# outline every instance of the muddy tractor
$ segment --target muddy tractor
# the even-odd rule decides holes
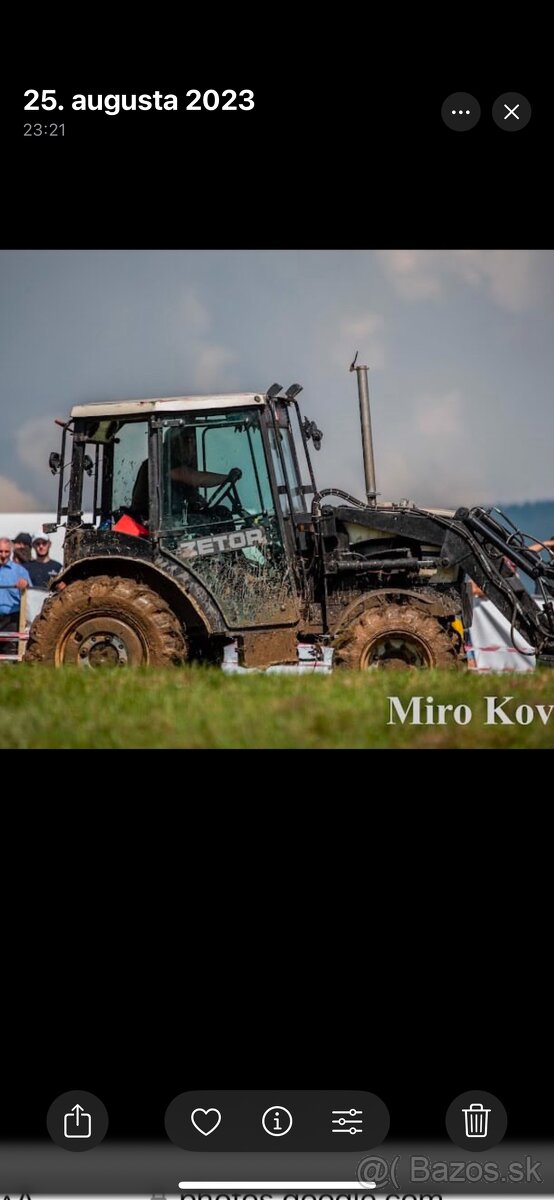
[[[534,648],[539,663],[554,664],[554,566],[529,548],[530,541],[495,510],[462,508],[452,511],[423,508],[409,501],[382,502],[376,492],[367,368],[351,364],[357,376],[366,495],[360,500],[337,488],[317,489],[311,452],[320,448],[322,434],[315,422],[300,414],[298,384],[249,393],[188,396],[77,405],[62,426],[61,452],[50,454],[50,469],[59,475],[57,525],[65,523],[64,566],[29,634],[27,661],[86,667],[235,662],[237,668],[301,667],[306,664],[349,669],[460,667],[465,664],[464,631],[472,621],[467,581],[472,579]],[[542,606],[518,583],[516,570],[534,580]]]

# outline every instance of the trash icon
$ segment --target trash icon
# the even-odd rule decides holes
[[[466,1108],[462,1109],[465,1119],[465,1135],[469,1138],[487,1137],[489,1113],[493,1110],[484,1107],[481,1103],[475,1103]]]

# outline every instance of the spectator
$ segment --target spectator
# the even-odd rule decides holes
[[[50,580],[62,570],[62,564],[50,558],[51,541],[45,536],[40,535],[35,537],[32,544],[36,555],[36,559],[28,563],[27,568],[33,587],[40,588],[47,590],[50,584]]]
[[[11,559],[12,549],[12,542],[7,538],[0,538],[0,632],[15,631],[19,630],[20,602],[21,592],[31,585],[31,581],[28,572],[24,566]],[[2,639],[0,643],[0,654],[16,655],[18,650],[17,642],[6,641]]]
[[[32,556],[32,538],[30,533],[24,532],[20,532],[13,540],[13,549],[12,553],[13,561],[26,567],[31,560]]]
[[[533,543],[532,545],[528,546],[528,550],[539,552],[544,549],[550,550],[552,557],[552,551],[554,547],[554,534],[552,537],[542,542]]]
[[[523,582],[520,578],[515,565],[508,557],[504,557],[500,566],[500,571],[501,575],[509,579],[511,587],[516,595],[525,593],[527,590]]]
[[[32,560],[32,554],[31,549],[23,545],[24,546],[14,547],[12,551],[12,561],[27,568]]]

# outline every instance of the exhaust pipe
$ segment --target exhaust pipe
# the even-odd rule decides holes
[[[360,413],[364,470],[367,500],[369,505],[375,506],[377,496],[370,408],[368,381],[368,367],[364,365],[356,366],[356,360],[358,356],[357,351],[355,357],[350,367],[350,371],[356,371],[358,388]]]

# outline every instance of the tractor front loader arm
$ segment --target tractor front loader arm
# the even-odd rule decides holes
[[[459,566],[498,608],[513,628],[528,641],[535,651],[539,665],[554,666],[554,560],[545,563],[538,552],[531,550],[525,541],[526,536],[514,526],[507,528],[494,518],[488,510],[477,508],[459,508],[451,519],[437,518],[448,528],[442,545],[443,566]],[[523,572],[535,582],[543,602],[542,609],[519,582],[517,571]]]

